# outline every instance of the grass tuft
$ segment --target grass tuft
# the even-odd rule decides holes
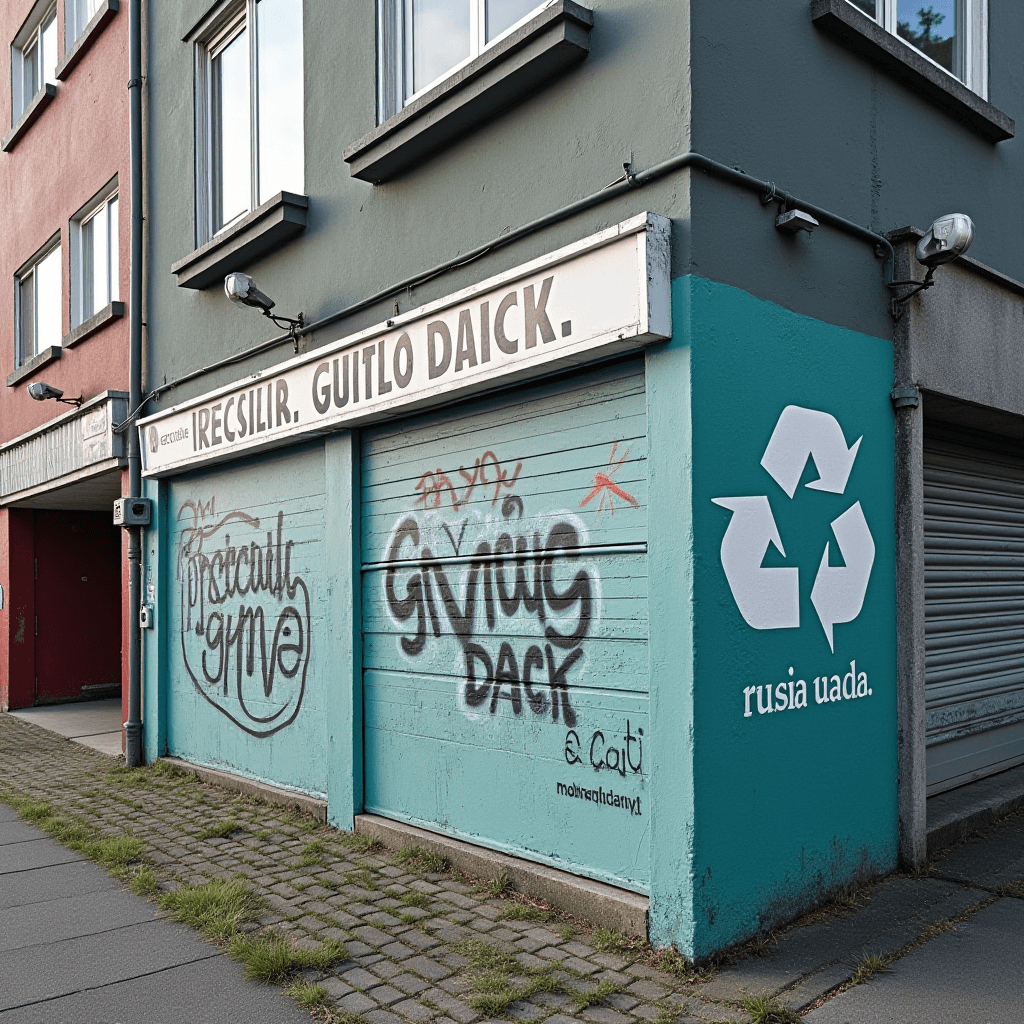
[[[400,862],[414,865],[418,868],[430,872],[438,873],[445,870],[447,863],[446,859],[437,852],[425,850],[418,846],[412,846],[399,849],[398,858]]]
[[[555,914],[547,910],[521,904],[513,904],[502,911],[497,920],[504,920],[527,921],[546,923],[554,919]]]
[[[168,912],[173,919],[192,926],[210,939],[226,941],[236,935],[242,925],[256,920],[264,913],[264,904],[248,885],[238,880],[230,881],[216,879],[202,885],[185,885],[160,897],[159,906]]]
[[[742,1008],[750,1015],[751,1024],[799,1024],[801,1019],[797,1013],[789,1007],[772,999],[765,995],[743,997],[741,1001]]]
[[[429,900],[426,894],[415,890],[411,890],[401,895],[401,903],[407,906],[422,909],[428,909],[429,905]]]
[[[592,943],[599,951],[609,953],[619,953],[627,951],[630,945],[627,939],[620,933],[605,928],[596,928],[591,938]]]
[[[316,949],[310,950],[292,946],[285,937],[275,932],[268,932],[261,935],[235,934],[230,941],[227,951],[231,957],[243,964],[247,978],[260,981],[279,983],[289,980],[298,970],[311,969],[326,971],[335,963],[347,956],[345,947],[335,940],[323,941]]]
[[[513,891],[513,884],[511,879],[506,870],[502,869],[499,873],[490,880],[487,885],[487,889],[490,894],[495,897],[501,897]]]
[[[892,972],[887,959],[874,954],[867,954],[858,961],[851,979],[851,985],[862,984],[877,974]]]
[[[605,1001],[606,997],[622,990],[622,986],[609,980],[605,980],[600,982],[596,989],[589,992],[571,992],[570,996],[575,1004],[577,1013]]]
[[[234,817],[230,817],[220,822],[208,825],[198,832],[196,838],[202,841],[208,840],[214,838],[227,838],[241,827],[239,822]]]
[[[148,897],[154,896],[160,891],[156,875],[147,864],[133,865],[128,871],[126,881],[131,891],[138,895]]]
[[[329,864],[327,845],[321,840],[311,840],[305,846],[299,862],[299,866],[320,866],[327,867]]]
[[[321,985],[313,984],[300,981],[296,981],[285,991],[302,1007],[310,1011],[324,1009],[329,1005],[330,995],[327,989]]]
[[[381,852],[384,848],[382,843],[375,837],[369,835],[353,833],[346,836],[344,840],[348,846],[356,852],[362,854]]]

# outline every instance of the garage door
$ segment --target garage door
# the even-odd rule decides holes
[[[926,611],[926,692],[929,796],[1024,762],[1024,460],[1019,453],[997,440],[973,443],[933,436],[926,436],[924,455]]]
[[[362,523],[364,664],[365,806],[370,811],[643,892],[648,884],[648,680],[646,411],[643,362],[635,360],[527,390],[507,392],[469,406],[364,434],[362,459]]]

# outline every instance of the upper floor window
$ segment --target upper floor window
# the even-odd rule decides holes
[[[48,82],[56,82],[54,73],[58,60],[56,4],[42,8],[39,18],[30,18],[18,34],[12,48],[12,125],[19,118],[38,91]]]
[[[304,176],[302,0],[247,0],[228,5],[197,44],[197,181],[198,245],[208,240],[281,191],[304,192]]]
[[[902,39],[983,97],[987,97],[987,0],[934,0],[926,5],[920,0],[848,0],[890,32]]]
[[[380,45],[379,116],[381,122],[396,113],[407,103],[444,79],[477,56],[541,7],[536,0],[379,0],[378,12]]]
[[[71,225],[71,313],[72,327],[78,326],[112,302],[119,300],[119,252],[118,235],[119,211],[118,194],[109,188],[83,212],[74,218]]]
[[[102,0],[65,0],[65,47],[69,49],[99,9]]]
[[[60,346],[62,339],[62,270],[60,237],[19,274],[17,281],[17,311],[18,365],[22,364],[50,346]]]

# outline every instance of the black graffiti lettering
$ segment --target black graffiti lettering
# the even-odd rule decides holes
[[[549,686],[551,691],[552,711],[552,720],[557,722],[559,714],[559,703],[561,703],[562,717],[567,726],[572,727],[576,726],[576,715],[570,704],[568,683],[566,677],[569,670],[583,655],[583,651],[578,648],[574,650],[556,667],[552,646],[548,644],[545,648],[549,678]]]
[[[539,646],[533,645],[528,649],[524,658],[522,673],[522,680],[530,708],[536,714],[542,714],[547,710],[548,704],[547,696],[543,689],[535,691],[532,685],[531,673],[533,668],[543,669],[545,664],[543,654]]]
[[[261,520],[241,512],[232,513],[209,525],[204,520],[213,513],[213,501],[207,504],[189,502],[181,507],[179,519],[190,513],[193,522],[182,531],[178,555],[178,575],[181,585],[181,653],[184,667],[199,693],[243,730],[257,737],[272,735],[296,719],[304,692],[311,645],[311,610],[308,588],[302,576],[291,569],[297,542],[285,538],[284,511],[278,512],[275,530],[265,532],[266,543],[236,544],[224,527],[235,521],[258,531]],[[228,602],[246,600],[231,609]]]
[[[625,740],[626,743],[624,756],[628,763],[629,768],[635,773],[641,773],[642,767],[642,743],[643,729],[638,727],[636,737],[631,733],[628,719]],[[638,759],[635,765],[633,762],[632,757],[633,746],[634,740],[637,745],[637,753]]]
[[[465,700],[470,707],[477,707],[485,701],[490,691],[491,686],[494,681],[494,672],[491,660],[485,649],[479,645],[471,643],[464,646],[464,650],[466,661],[466,677]],[[477,685],[475,665],[479,661],[485,668],[485,678],[483,684]]]
[[[510,701],[515,715],[522,714],[522,703],[519,672],[516,656],[509,642],[503,642],[500,649],[497,666],[494,673],[494,683],[490,708],[490,713],[495,714],[498,699],[504,699]],[[502,693],[502,687],[506,682],[509,686],[509,695]]]
[[[426,626],[421,577],[418,572],[407,581],[405,598],[399,599],[395,592],[395,580],[396,570],[393,564],[388,568],[385,578],[385,593],[390,611],[401,624],[407,621],[417,613],[417,627],[415,635],[412,639],[405,636],[401,637],[401,645],[404,652],[409,655],[417,655],[424,649],[426,638]],[[402,523],[395,535],[388,556],[388,561],[392,563],[399,557],[401,547],[407,537],[415,547],[419,541],[419,530],[415,519],[409,518]]]
[[[574,725],[577,717],[570,698],[568,675],[583,658],[582,644],[592,628],[594,588],[587,568],[577,568],[570,584],[560,591],[554,579],[554,564],[565,558],[576,560],[580,547],[578,531],[568,522],[555,523],[545,542],[536,530],[531,537],[502,532],[493,545],[481,539],[470,557],[460,555],[468,519],[462,522],[457,538],[449,524],[441,524],[455,554],[458,576],[450,575],[449,566],[423,543],[417,518],[410,514],[394,529],[387,552],[384,585],[386,606],[397,626],[404,627],[398,641],[406,656],[417,657],[425,651],[429,629],[438,639],[446,629],[458,639],[466,659],[466,699],[473,698],[476,707],[490,693],[490,711],[495,714],[499,700],[508,700],[516,716],[523,712],[525,703],[534,714],[546,714],[550,707],[552,720]],[[502,620],[512,618],[524,611],[544,627],[545,644],[527,642],[526,653],[521,655],[505,639],[494,656],[479,643],[481,634],[495,634]],[[522,511],[521,502],[504,502],[505,520]],[[552,625],[552,619],[573,623],[571,631],[561,632]],[[547,686],[539,682],[546,666]],[[486,670],[486,684],[481,681],[481,670]]]
[[[576,731],[570,729],[566,736],[564,753],[566,761],[570,765],[581,763],[580,750],[580,737]]]
[[[584,569],[579,571],[566,591],[560,594],[555,590],[552,577],[553,559],[554,552],[578,549],[579,541],[577,532],[569,523],[559,523],[552,528],[547,541],[543,570],[544,598],[553,611],[564,611],[579,604],[579,616],[574,631],[566,636],[550,625],[546,626],[545,637],[558,647],[569,650],[577,646],[589,633],[592,611],[590,576]]]

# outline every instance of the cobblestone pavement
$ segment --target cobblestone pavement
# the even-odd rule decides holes
[[[711,1001],[695,997],[696,978],[672,953],[657,956],[648,948],[530,904],[513,894],[493,895],[501,881],[474,879],[442,868],[414,851],[392,852],[279,807],[240,797],[164,765],[131,771],[96,752],[6,715],[0,715],[0,790],[49,802],[62,814],[82,819],[109,836],[128,832],[141,841],[162,890],[243,876],[261,895],[267,912],[250,929],[277,931],[299,946],[314,948],[324,940],[340,940],[348,954],[327,973],[304,971],[305,982],[325,988],[331,1001],[314,1013],[345,1024],[473,1024],[493,1017],[550,1024],[633,1024],[637,1022],[750,1021],[733,1000]]]

